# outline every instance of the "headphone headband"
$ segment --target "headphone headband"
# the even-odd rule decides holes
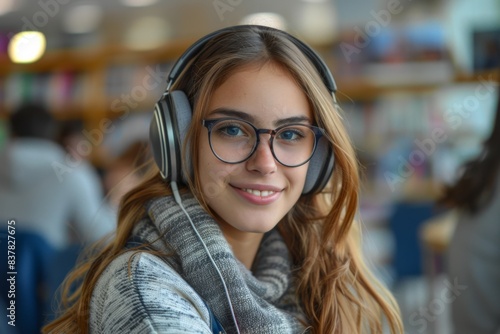
[[[332,95],[336,93],[337,87],[334,79],[329,69],[322,59],[313,49],[303,42],[287,32],[274,28],[266,26],[254,25],[240,25],[223,28],[213,32],[201,38],[191,45],[178,59],[174,64],[168,76],[167,91],[173,83],[178,78],[182,71],[186,66],[199,52],[208,42],[219,35],[228,32],[235,32],[253,27],[283,34],[287,36],[289,40],[293,42],[307,57],[314,65],[321,77],[326,87]]]

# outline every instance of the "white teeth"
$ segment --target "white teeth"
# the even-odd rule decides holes
[[[267,190],[261,191],[253,189],[242,189],[245,191],[256,196],[265,197],[269,196],[275,193],[273,192],[275,191],[265,191]]]

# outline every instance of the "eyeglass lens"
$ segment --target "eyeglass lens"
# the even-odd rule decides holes
[[[251,156],[256,148],[258,141],[258,137],[257,130],[249,123],[237,120],[221,120],[212,127],[210,133],[210,144],[213,151],[216,156],[223,161],[230,163],[236,163],[243,162]],[[274,156],[278,161],[284,165],[292,167],[301,165],[309,160],[314,150],[316,139],[315,133],[309,126],[300,124],[294,124],[278,128],[273,137],[271,147]]]

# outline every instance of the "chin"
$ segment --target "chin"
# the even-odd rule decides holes
[[[271,221],[268,219],[257,220],[253,217],[252,221],[243,221],[239,222],[234,220],[228,220],[233,222],[232,224],[228,224],[226,220],[223,224],[227,227],[231,227],[229,228],[240,232],[247,233],[254,233],[261,234],[266,233],[272,230],[276,226],[279,221],[276,221],[276,223],[262,223],[267,222]]]
[[[280,220],[265,218],[259,219],[255,219],[255,218],[251,220],[253,221],[248,221],[244,222],[241,224],[234,224],[233,226],[237,229],[243,232],[258,233],[264,233],[268,232],[274,228],[275,227],[276,227]],[[273,222],[274,223],[269,223],[269,222]]]
[[[255,227],[244,230],[241,231],[243,232],[252,233],[263,234],[268,232],[272,230],[276,225],[272,225],[274,226],[267,227],[255,228]]]

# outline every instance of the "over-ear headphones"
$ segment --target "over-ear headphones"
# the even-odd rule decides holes
[[[187,49],[174,64],[168,76],[167,86],[166,90],[156,105],[150,127],[150,140],[154,159],[160,170],[162,177],[170,182],[185,183],[186,179],[182,172],[181,157],[182,148],[192,116],[191,106],[185,93],[179,90],[169,91],[172,85],[187,65],[209,41],[224,33],[231,32],[237,33],[251,29],[266,30],[275,32],[284,35],[299,48],[302,52],[313,64],[333,98],[336,91],[336,85],[332,74],[324,62],[317,53],[303,42],[286,32],[266,26],[248,25],[241,25],[221,29],[211,33],[200,39]],[[321,138],[309,163],[303,194],[312,194],[321,191],[326,185],[332,174],[334,166],[334,153],[326,138]]]

